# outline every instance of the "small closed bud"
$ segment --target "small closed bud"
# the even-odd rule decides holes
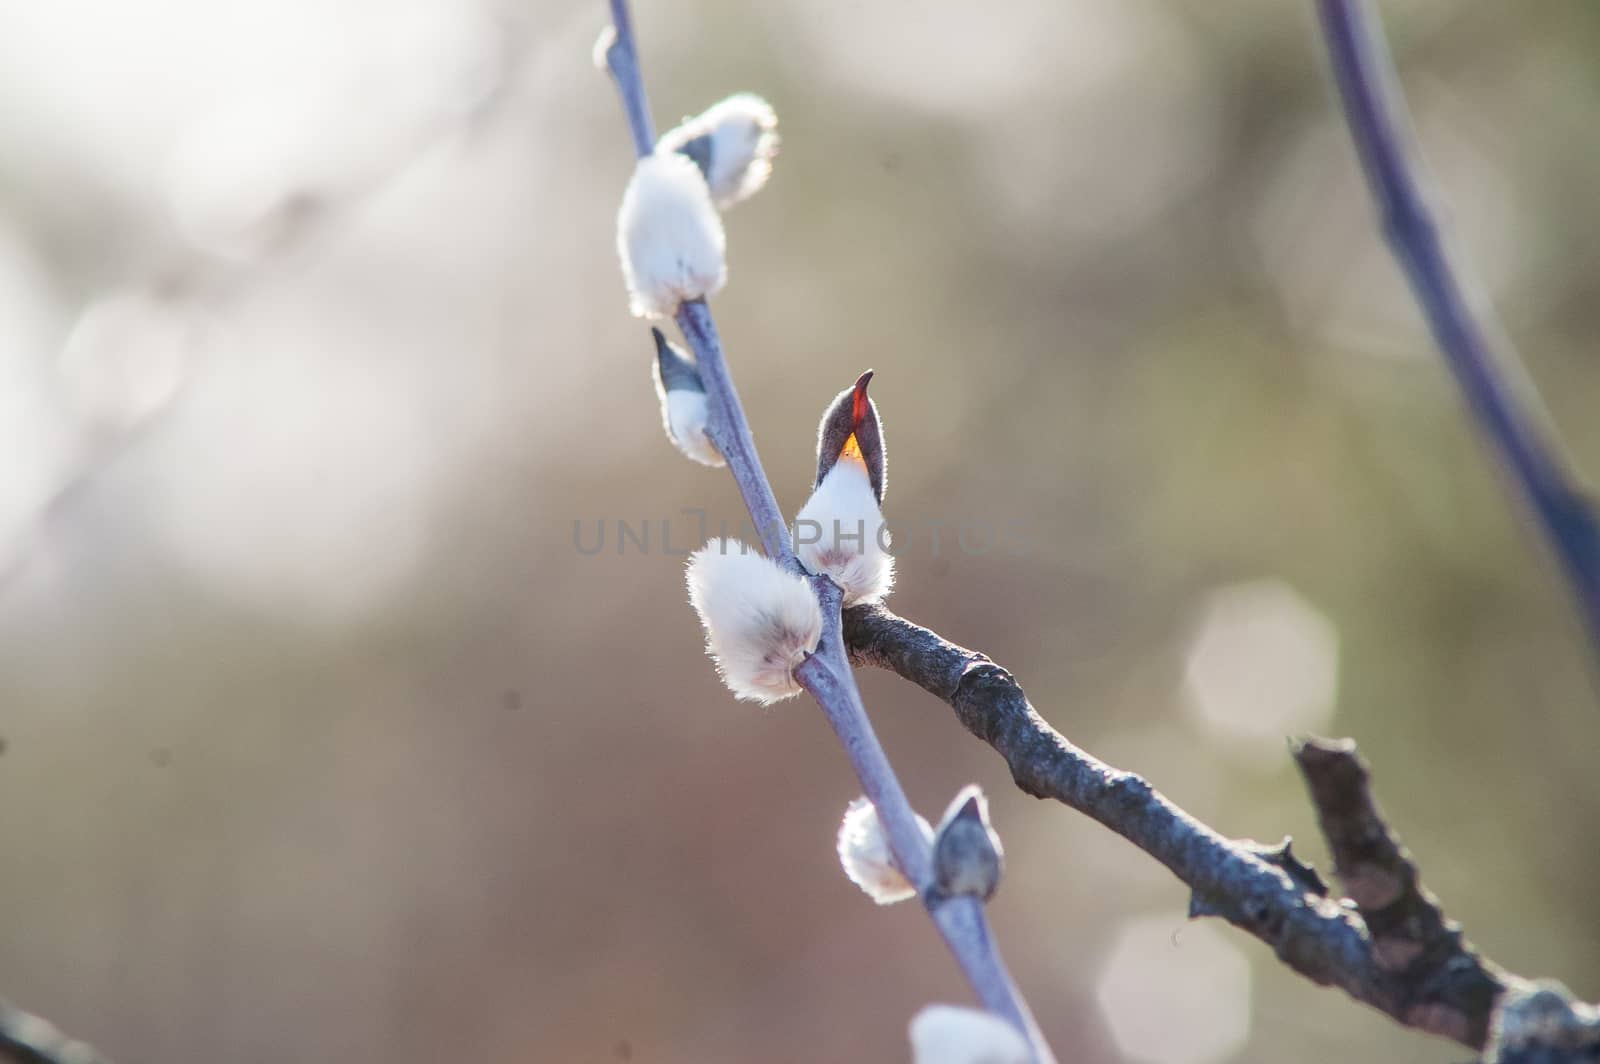
[[[658,356],[653,366],[653,376],[660,404],[663,426],[670,441],[687,457],[708,466],[721,467],[726,463],[707,435],[709,416],[707,396],[694,362],[681,350],[669,342],[659,329],[652,328]]]
[[[848,878],[879,905],[893,904],[916,896],[916,887],[908,881],[894,860],[875,807],[864,795],[850,803],[841,822],[837,838],[837,850],[841,864]],[[927,839],[933,839],[932,827],[919,815],[917,821]]]
[[[814,492],[795,517],[796,554],[811,573],[829,576],[843,591],[843,605],[880,600],[893,589],[894,559],[887,551],[891,541],[880,507],[883,491],[884,449],[875,406],[865,392],[873,372],[869,371],[830,404],[819,429],[819,464]]]
[[[1033,1058],[1028,1042],[1018,1030],[995,1014],[977,1009],[941,1004],[927,1005],[912,1018],[908,1029],[914,1064],[1032,1064]]]
[[[639,160],[618,212],[618,249],[633,314],[643,317],[672,317],[681,302],[705,297],[721,289],[726,280],[725,233],[703,176],[694,163],[680,154],[656,152]]]
[[[935,834],[933,850],[933,871],[935,888],[947,896],[965,895],[987,900],[996,892],[1003,870],[1003,850],[998,836],[990,825],[986,798],[976,785],[968,785],[959,792],[947,810]]]
[[[794,669],[817,648],[823,623],[819,603],[805,579],[732,539],[714,539],[690,557],[686,576],[690,599],[707,633],[707,652],[714,658],[724,682],[739,699],[771,704],[801,691],[793,676]]]
[[[717,208],[726,209],[750,197],[764,185],[770,175],[779,144],[776,113],[767,101],[753,94],[740,93],[719,102],[698,116],[688,119],[661,136],[656,151],[676,151],[692,159],[704,174]]]

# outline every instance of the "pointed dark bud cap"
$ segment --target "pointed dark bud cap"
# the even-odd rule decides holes
[[[880,504],[884,497],[886,482],[886,453],[882,430],[875,403],[867,394],[867,387],[874,374],[870,369],[861,375],[852,387],[843,391],[832,401],[822,417],[818,433],[818,465],[813,491],[843,455],[853,446],[866,465],[874,494]]]
[[[935,834],[933,853],[934,889],[947,896],[967,895],[987,901],[996,892],[1003,870],[1003,850],[998,837],[989,822],[986,798],[976,785],[969,785],[960,791],[949,807]]]
[[[651,332],[655,341],[657,353],[656,376],[662,392],[684,390],[703,393],[705,390],[694,362],[680,349],[669,341],[658,328],[652,328]]]
[[[709,132],[684,141],[676,150],[693,161],[708,181],[712,181],[715,146],[714,139]]]

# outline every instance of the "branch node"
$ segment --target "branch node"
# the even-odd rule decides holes
[[[1563,985],[1553,979],[1511,986],[1502,997],[1496,1010],[1483,1057],[1484,1064],[1572,1064],[1600,1060],[1600,1007],[1577,1002]]]
[[[844,629],[853,661],[890,669],[949,703],[962,725],[1002,755],[1020,790],[1033,796],[1056,800],[1099,821],[1163,863],[1190,889],[1189,916],[1219,916],[1267,944],[1290,969],[1319,984],[1335,986],[1404,1024],[1478,1048],[1484,1045],[1496,999],[1516,980],[1476,953],[1422,885],[1411,857],[1384,821],[1371,796],[1369,772],[1352,741],[1306,738],[1291,745],[1333,855],[1335,876],[1353,898],[1340,897],[1314,868],[1293,852],[1290,838],[1271,844],[1226,838],[1177,808],[1143,778],[1108,766],[1074,746],[1037,713],[1008,670],[877,605],[844,611]]]

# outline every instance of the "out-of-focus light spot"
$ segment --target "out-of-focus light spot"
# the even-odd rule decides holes
[[[1099,976],[1096,997],[1104,1019],[1120,1052],[1131,1060],[1162,1064],[1208,1064],[1238,1053],[1249,1036],[1251,1011],[1251,980],[1248,962],[1218,928],[1208,923],[1183,923],[1174,915],[1159,915],[1132,920],[1121,929]]]
[[[416,575],[426,540],[428,504],[437,469],[429,462],[426,400],[414,376],[374,355],[372,333],[332,316],[305,320],[305,308],[275,306],[233,321],[208,349],[204,370],[164,428],[161,443],[171,451],[145,496],[151,531],[176,563],[221,599],[296,623],[337,628],[366,621],[392,603]]]
[[[295,236],[301,223],[394,167],[451,122],[469,115],[492,95],[505,78],[508,56],[503,33],[481,10],[455,4],[415,0],[383,10],[371,26],[348,27],[349,48],[314,54],[296,65],[293,79],[266,77],[223,96],[183,129],[171,160],[168,193],[181,231],[203,250],[229,258],[253,259]]]
[[[1320,728],[1331,720],[1335,704],[1338,660],[1338,632],[1330,620],[1281,580],[1263,580],[1224,587],[1209,594],[1187,654],[1185,677],[1187,704],[1198,720],[1227,744],[1240,744],[1268,756],[1281,756],[1283,739],[1288,733]]]
[[[959,0],[929,0],[912,10],[895,4],[864,4],[849,0],[815,0],[778,14],[793,36],[813,77],[870,94],[892,104],[954,118],[981,119],[1004,107],[1031,104],[1073,64],[1075,33],[1097,34],[1091,19],[1104,2],[1016,5],[997,19],[993,10]],[[1092,48],[1081,50],[1094,61]]]
[[[411,4],[397,17],[384,18],[370,70],[362,75],[356,88],[361,92],[351,115],[366,115],[374,79],[381,83],[380,91],[393,94],[395,111],[422,123],[452,120],[473,114],[497,92],[509,72],[509,50],[505,26],[480,5],[461,4],[458,0],[430,0]]]
[[[184,377],[193,324],[179,303],[145,292],[125,292],[92,303],[73,326],[62,351],[59,367],[71,401],[85,420],[95,429],[114,432],[134,428],[164,407],[176,393]]]
[[[150,0],[133,6],[86,0],[59,0],[30,7],[26,17],[10,18],[0,39],[0,99],[29,100],[36,105],[8,110],[0,145],[26,150],[139,194],[159,197],[176,134],[212,110],[277,94],[296,113],[296,98],[320,98],[331,106],[309,114],[319,135],[336,126],[354,141],[389,126],[396,112],[414,112],[419,96],[454,109],[483,93],[503,55],[495,17],[481,6],[452,0],[283,0],[274,3]],[[325,89],[342,85],[352,91],[330,96]]]
[[[48,337],[55,321],[55,301],[36,258],[26,241],[5,222],[4,216],[0,214],[0,367],[11,373],[22,373],[30,360],[47,347]],[[15,394],[14,381],[7,381],[9,387],[0,390],[0,403]]]
[[[1069,5],[1075,31],[1064,40],[1051,88],[1029,104],[993,112],[976,130],[983,185],[991,193],[996,214],[1023,238],[1031,235],[1057,246],[1065,239],[1093,254],[1097,241],[1121,239],[1151,221],[1210,174],[1216,167],[1222,109],[1215,81],[1190,33],[1170,13],[1146,4],[1081,0]]]
[[[301,90],[294,93],[269,92],[252,99],[234,99],[193,123],[183,133],[173,159],[169,193],[178,227],[189,240],[210,253],[234,259],[249,259],[264,253],[291,236],[298,221],[315,209],[314,192],[326,178],[322,162],[304,131],[316,129],[320,110]]]

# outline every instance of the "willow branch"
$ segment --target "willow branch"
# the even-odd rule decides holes
[[[1539,396],[1487,303],[1446,248],[1429,204],[1430,196],[1412,156],[1410,126],[1390,54],[1365,0],[1316,0],[1334,82],[1391,249],[1409,280],[1413,293],[1477,423],[1491,443],[1561,566],[1596,649],[1600,654],[1600,526],[1586,493],[1561,455]]]
[[[709,409],[708,435],[726,461],[767,556],[797,572],[804,572],[795,556],[788,527],[763,468],[737,392],[723,354],[722,346],[708,306],[701,299],[682,304],[675,320],[696,356],[696,367],[706,391]]]
[[[930,884],[931,851],[912,808],[865,711],[841,638],[840,590],[826,577],[811,577],[824,622],[818,649],[795,670],[795,680],[815,699],[839,739],[865,793],[876,809],[894,859],[907,878],[919,887],[922,903],[982,1005],[1011,1023],[1026,1035],[1038,1064],[1053,1064],[1054,1058],[1006,967],[990,934],[981,904],[970,898],[948,898],[924,888]],[[804,572],[794,554],[790,534],[761,463],[708,306],[702,299],[682,303],[675,318],[693,352],[709,406],[708,433],[726,462],[768,556],[793,571]],[[655,142],[627,0],[609,0],[613,22],[605,60],[619,91],[636,156],[649,155]]]
[[[1012,675],[983,654],[959,646],[879,605],[863,605],[844,610],[844,636],[852,662],[891,670],[949,704],[964,727],[1002,755],[1018,788],[1035,797],[1056,800],[1109,828],[1163,864],[1190,889],[1191,916],[1219,916],[1267,944],[1286,966],[1319,984],[1336,987],[1405,1025],[1476,1048],[1485,1048],[1504,1000],[1550,1005],[1549,997],[1526,998],[1533,984],[1503,971],[1474,950],[1423,887],[1414,864],[1377,809],[1369,792],[1367,771],[1351,743],[1307,740],[1294,749],[1348,898],[1337,898],[1317,873],[1294,854],[1287,838],[1273,846],[1226,837],[1183,811],[1141,777],[1111,767],[1073,745],[1042,718]],[[1563,1037],[1588,1030],[1586,1008],[1567,997],[1563,1021],[1549,1026]]]

